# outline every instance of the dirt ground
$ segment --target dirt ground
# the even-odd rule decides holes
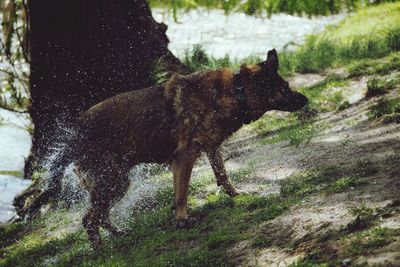
[[[225,145],[228,169],[237,168],[252,160],[256,163],[256,173],[249,180],[237,184],[238,188],[263,195],[279,191],[279,181],[293,173],[323,165],[335,165],[345,169],[354,169],[361,162],[366,162],[376,171],[366,175],[364,185],[345,192],[326,195],[322,194],[305,199],[277,218],[253,229],[254,233],[269,237],[273,245],[263,249],[255,249],[246,241],[239,243],[229,252],[239,266],[287,266],[309,253],[312,248],[342,261],[344,267],[352,263],[388,266],[400,266],[400,238],[395,238],[390,244],[365,255],[355,256],[344,249],[351,238],[339,237],[339,231],[358,219],[350,210],[363,205],[377,209],[397,204],[400,199],[400,123],[385,123],[381,120],[369,120],[367,114],[371,106],[377,102],[377,96],[366,100],[361,97],[348,108],[339,112],[329,112],[318,115],[316,123],[325,126],[314,136],[308,144],[297,147],[290,145],[288,141],[262,145],[256,136],[244,128]],[[378,219],[377,226],[396,229],[400,228],[400,213]],[[320,81],[325,77],[317,75],[295,76],[294,87],[307,86]],[[359,89],[349,94],[350,98],[356,94],[366,94],[366,79],[356,80],[347,87]],[[399,96],[400,86],[389,93],[386,97],[391,98]],[[320,239],[331,232],[332,237],[322,241]],[[293,247],[294,242],[299,244]]]

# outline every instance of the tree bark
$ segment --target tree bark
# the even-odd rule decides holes
[[[31,101],[30,114],[34,124],[33,143],[30,155],[25,166],[25,177],[30,179],[35,169],[39,167],[52,148],[60,139],[60,127],[74,121],[80,114],[91,106],[111,96],[124,92],[154,85],[153,75],[155,64],[161,63],[167,73],[177,72],[186,73],[187,69],[168,49],[167,26],[154,20],[147,2],[143,0],[42,0],[28,2],[29,25],[29,35],[31,67],[30,85]],[[14,201],[20,209],[31,195],[24,193]],[[29,188],[30,192],[38,192]],[[36,187],[42,183],[35,183]]]

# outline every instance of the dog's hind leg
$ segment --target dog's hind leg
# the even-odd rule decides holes
[[[101,223],[101,226],[108,230],[112,235],[117,236],[124,234],[124,231],[119,230],[116,226],[114,226],[110,220],[110,211],[113,205],[119,201],[125,194],[129,187],[130,182],[127,173],[128,172],[124,173],[120,172],[118,177],[120,177],[114,181],[116,186],[110,189],[110,201],[107,209],[103,219]]]
[[[231,182],[226,173],[226,172],[222,156],[218,148],[214,150],[211,150],[207,151],[207,155],[209,159],[211,165],[217,181],[217,185],[219,186],[223,186],[224,189],[227,194],[232,197],[239,195],[239,194],[236,189]]]
[[[109,213],[111,208],[114,203],[122,198],[129,186],[129,181],[127,175],[118,175],[122,172],[112,172],[109,170],[103,173],[95,183],[94,187],[90,190],[91,202],[91,206],[87,213],[84,217],[82,222],[87,231],[89,239],[96,251],[101,248],[102,244],[99,232],[100,227],[104,227],[112,233],[116,235],[121,232],[110,222]]]
[[[102,196],[97,192],[91,191],[91,206],[83,218],[82,223],[87,232],[89,240],[95,250],[101,249],[102,243],[100,237],[100,226],[102,222],[101,218],[103,217],[104,206],[104,202],[101,200]],[[97,189],[96,186],[93,190]]]
[[[178,228],[183,228],[190,227],[187,212],[187,205],[188,191],[190,179],[191,174],[194,163],[196,159],[199,155],[199,151],[184,151],[180,150],[182,151],[177,152],[172,162],[172,166],[174,183],[175,199],[174,204],[176,208],[175,216],[177,221]]]

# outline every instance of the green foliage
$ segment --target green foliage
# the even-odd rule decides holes
[[[365,183],[358,177],[350,176],[344,176],[333,182],[329,188],[328,189],[329,192],[336,193],[346,191],[347,189],[356,187]]]
[[[292,54],[292,64],[296,65],[295,71],[302,73],[309,73],[318,72],[322,71],[331,66],[336,59],[336,53],[338,49],[334,42],[327,40],[323,40],[319,41],[317,35],[310,35],[307,39],[304,45],[303,45]]]
[[[379,223],[382,218],[387,218],[399,212],[398,204],[390,205],[380,208],[373,208],[364,204],[349,211],[356,216],[354,220],[336,230],[327,231],[317,238],[316,243],[307,249],[308,251],[304,257],[290,266],[339,266],[343,262],[335,257],[335,250],[329,250],[333,240],[337,245],[339,243],[341,247],[344,247],[345,252],[349,258],[354,258],[360,255],[370,255],[375,252],[380,248],[389,244],[395,240],[397,236],[400,236],[400,229],[391,229],[380,227]],[[302,244],[308,241],[307,235],[302,238],[298,239],[293,242],[293,248],[297,248]],[[365,266],[362,264],[352,264],[352,266]],[[370,229],[375,226],[377,227]]]
[[[156,199],[157,205],[164,207],[169,206],[167,205],[171,206],[173,202],[174,198],[174,192],[172,187],[167,187],[160,189],[157,191],[155,199]]]
[[[235,59],[230,58],[229,55],[225,55],[225,57],[218,59],[208,55],[203,48],[199,45],[195,45],[191,50],[186,50],[184,55],[182,61],[189,69],[189,70],[193,72],[198,71],[211,70],[221,68],[238,69],[241,64],[254,64],[258,63],[262,61],[262,59],[256,56],[250,56],[245,58],[241,60]]]
[[[348,83],[343,77],[336,75],[329,75],[322,81],[314,85],[300,89],[301,92],[307,96],[311,100],[320,98],[323,92],[327,89],[335,87],[340,87],[344,86]]]
[[[129,232],[121,238],[109,237],[102,232],[105,247],[101,254],[96,254],[91,249],[85,233],[82,228],[66,231],[72,223],[70,216],[66,216],[66,210],[60,210],[49,213],[40,219],[35,220],[33,224],[13,224],[0,235],[0,266],[31,266],[32,262],[39,266],[51,265],[64,266],[174,266],[203,266],[207,265],[220,266],[229,266],[233,264],[227,254],[230,249],[243,240],[249,240],[253,248],[262,248],[273,246],[275,241],[266,236],[255,233],[254,227],[273,219],[285,212],[289,207],[297,203],[306,196],[320,191],[333,192],[342,191],[353,185],[351,176],[343,176],[347,171],[334,166],[325,166],[295,174],[283,181],[280,195],[271,195],[264,197],[256,195],[246,194],[231,198],[224,194],[213,193],[208,195],[204,204],[193,208],[189,213],[198,221],[192,229],[184,230],[175,230],[173,216],[169,206],[172,202],[173,193],[171,188],[160,189],[157,194],[157,208],[137,213],[127,228]],[[380,216],[389,216],[397,207],[374,209],[366,207],[357,207],[352,212],[359,219],[338,233],[338,237],[359,230],[361,225],[371,226]],[[387,244],[382,241],[387,233],[374,233],[376,241],[363,245],[363,249],[370,249]],[[251,175],[255,167],[249,162],[249,167],[237,172],[239,177]],[[307,264],[316,263],[311,256],[292,266],[312,266]],[[204,185],[210,181],[212,175],[208,173],[198,181]],[[366,161],[361,161],[356,167],[363,169],[371,164]],[[366,225],[360,222],[373,222]],[[192,190],[198,190],[199,185]]]
[[[321,34],[317,35],[310,35],[304,44],[294,51],[285,51],[283,56],[281,52],[280,58],[284,58],[284,63],[281,67],[281,72],[286,75],[295,72],[305,73],[320,72],[328,68],[351,63],[358,60],[376,58],[382,57],[389,54],[393,51],[398,51],[399,47],[400,25],[395,21],[400,21],[400,5],[397,3],[392,3],[358,11],[355,15],[347,18],[336,26],[331,26]],[[393,65],[399,66],[398,60],[393,60]],[[384,70],[387,66],[382,66]]]
[[[400,211],[400,208],[396,205],[388,205],[384,207],[374,207],[368,206],[364,203],[359,206],[352,208],[350,211],[352,215],[356,216],[356,218],[364,218],[362,219],[372,223],[383,218],[387,218],[392,216]]]
[[[355,237],[350,238],[350,243],[348,244],[347,249],[352,255],[370,255],[374,251],[379,248],[383,247],[389,244],[393,241],[395,237],[400,235],[400,229],[392,229],[384,227],[378,227],[371,230],[364,231],[356,234]]]
[[[392,50],[396,51],[400,50],[400,27],[398,28],[397,28],[389,30],[387,37],[387,39],[388,47]]]
[[[357,166],[349,172],[341,169],[334,165],[330,166],[323,166],[307,170],[303,172],[296,173],[281,182],[281,196],[296,196],[303,197],[316,192],[337,193],[358,187],[366,183],[362,179],[363,175],[360,175],[360,170]]]
[[[331,93],[327,90],[344,87],[349,83],[346,79],[340,76],[336,75],[329,75],[322,81],[314,85],[307,87],[301,88],[300,90],[304,95],[308,97],[309,101],[308,107],[313,110],[324,111],[342,110],[350,106],[350,105],[344,98],[341,90]]]
[[[305,73],[322,72],[329,68],[339,66],[348,65],[350,76],[354,76],[368,74],[387,74],[392,70],[400,68],[400,53],[392,53],[399,50],[399,46],[400,26],[398,22],[400,19],[400,3],[390,3],[361,10],[354,15],[347,18],[336,26],[331,26],[321,34],[308,36],[304,44],[293,51],[285,50],[279,52],[280,67],[279,71],[284,76],[291,76],[294,72]],[[237,69],[241,63],[252,64],[262,61],[261,58],[253,56],[242,60],[233,59],[226,55],[223,59],[218,59],[211,57],[199,46],[195,46],[191,51],[186,51],[183,61],[193,71],[214,69],[222,67]],[[376,59],[387,56],[387,63]]]
[[[263,197],[252,195],[244,195],[232,199],[224,195],[218,195],[212,194],[204,206],[195,209],[191,212],[199,221],[194,228],[186,230],[177,230],[174,225],[170,208],[164,207],[138,214],[129,225],[130,232],[125,237],[108,239],[104,235],[105,247],[101,254],[95,254],[91,250],[85,234],[82,230],[62,235],[56,233],[62,226],[55,228],[48,228],[46,220],[36,224],[23,236],[18,236],[0,250],[2,257],[0,261],[0,266],[30,266],[34,262],[37,266],[51,265],[118,266],[182,266],[204,266],[208,265],[224,266],[231,265],[230,258],[226,256],[227,251],[239,241],[250,238],[252,234],[250,230],[254,225],[274,218],[286,210],[292,202],[277,196]],[[55,212],[50,221],[66,216]]]
[[[279,116],[265,115],[256,121],[252,122],[249,126],[252,130],[254,130],[261,135],[268,135],[269,133],[273,133],[282,128],[288,127],[293,124],[297,122],[297,118],[295,115],[289,114],[285,114],[285,116]]]
[[[386,115],[392,115],[398,113],[400,113],[400,98],[390,99],[384,98],[379,99],[376,105],[375,105],[370,108],[370,113],[369,111],[368,116],[370,119],[374,119],[382,117]]]
[[[1,231],[0,232],[0,248],[5,246],[13,241],[13,239],[16,239],[24,233],[28,227],[27,223],[17,222],[11,224],[5,229]],[[1,252],[0,254],[1,256]]]
[[[262,142],[268,144],[266,143],[272,144],[287,140],[289,141],[290,145],[293,145],[297,147],[303,144],[308,144],[311,140],[311,139],[316,133],[316,125],[310,122],[302,123],[304,122],[298,122],[298,123],[291,125],[287,128],[283,128],[276,132],[276,134],[270,137],[263,140]]]
[[[28,106],[29,102],[27,95],[29,95],[27,90],[28,86],[29,73],[25,71],[24,65],[26,65],[28,54],[26,50],[27,46],[26,33],[27,29],[26,18],[22,1],[18,0],[13,0],[9,1],[0,1],[1,7],[0,11],[2,16],[0,44],[0,101],[0,107],[14,111],[25,112]],[[4,97],[6,95],[9,97]]]
[[[388,93],[390,89],[394,88],[396,86],[400,83],[400,75],[395,75],[395,76],[388,78],[381,78],[375,77],[368,80],[367,85],[367,89],[368,89],[367,93],[367,97],[371,97]]]
[[[352,105],[346,100],[342,102],[341,102],[339,106],[338,104],[338,111],[342,111],[350,107]]]
[[[238,170],[230,171],[229,170],[228,175],[233,182],[239,182],[237,183],[244,182],[253,176],[254,176],[256,169],[256,162],[252,161],[250,161],[243,167],[236,169]]]
[[[33,172],[32,176],[32,180],[34,181],[39,180],[41,180],[43,175],[47,172],[47,169],[43,168],[39,168],[41,169],[37,169]]]
[[[305,14],[309,16],[336,14],[343,10],[352,11],[366,3],[364,1],[354,0],[343,1],[339,0],[323,1],[314,0],[300,1],[274,0],[269,1],[251,0],[244,1],[236,0],[175,0],[171,1],[163,0],[149,0],[151,7],[162,7],[171,9],[176,19],[177,19],[177,12],[180,8],[185,10],[202,7],[208,9],[215,8],[219,8],[224,10],[226,14],[236,11],[244,12],[249,15],[261,15],[266,14],[270,16],[274,13],[284,13],[301,15]],[[373,5],[377,3],[388,2],[393,2],[389,0],[390,1],[378,1],[368,2],[368,5]]]
[[[342,65],[355,60],[375,58],[381,57],[387,55],[394,50],[388,45],[387,40],[383,40],[377,36],[371,36],[367,38],[357,39],[352,40],[345,43],[341,43],[337,41],[328,39],[323,39],[312,34],[301,47],[291,54],[292,65],[297,66],[293,69],[297,72],[306,73],[321,72],[328,68],[333,67],[338,65]]]
[[[337,180],[343,175],[340,170],[337,166],[324,166],[318,168],[310,169],[303,172],[293,174],[289,177],[281,182],[281,192],[282,196],[305,196],[327,188],[333,183]]]
[[[353,62],[348,65],[349,76],[352,77],[362,75],[368,75],[379,74],[381,75],[388,74],[394,70],[400,70],[400,53],[396,52],[398,53],[393,53],[383,59],[364,59],[359,61]]]
[[[309,143],[311,139],[316,133],[318,127],[312,121],[299,119],[300,114],[292,113],[285,116],[264,115],[263,117],[248,126],[254,130],[263,137],[261,143],[266,144],[272,144],[287,140],[289,141],[290,145],[298,146]]]

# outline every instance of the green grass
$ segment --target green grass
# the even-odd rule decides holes
[[[301,72],[319,72],[331,67],[335,67],[348,64],[361,59],[367,59],[383,57],[389,54],[393,51],[398,51],[400,43],[400,3],[389,3],[357,11],[355,14],[348,17],[338,24],[330,27],[321,34],[309,36],[305,44],[292,53],[292,64],[296,66],[294,71]]]
[[[343,41],[343,42],[366,36],[376,35],[383,37],[393,29],[397,28],[399,26],[396,20],[399,15],[400,8],[398,3],[387,3],[389,4],[384,4],[373,7],[363,9],[359,9],[356,13],[351,15],[347,18],[337,25],[328,26],[328,28],[321,37],[330,39]]]
[[[182,62],[187,66],[191,72],[199,71],[210,70],[221,68],[239,69],[240,65],[245,63],[248,64],[255,64],[264,60],[259,57],[251,55],[243,59],[239,60],[235,58],[231,58],[229,55],[225,55],[225,57],[221,58],[215,58],[207,54],[203,48],[199,45],[196,45],[191,49],[186,50],[182,58]]]
[[[316,133],[318,127],[310,120],[303,120],[299,118],[300,114],[292,113],[285,116],[264,115],[263,117],[249,125],[250,129],[254,130],[262,137],[261,142],[263,144],[272,144],[288,140],[290,145],[298,146],[309,143],[311,139]]]
[[[324,192],[329,194],[334,193],[338,193],[346,191],[350,189],[354,189],[367,183],[362,179],[365,177],[368,170],[364,170],[360,167],[358,165],[349,170],[344,170],[334,165],[322,166],[310,169],[300,172],[294,174],[285,179],[281,183],[281,196],[293,196],[304,197],[317,192]]]
[[[236,170],[232,171],[228,171],[228,175],[232,181],[232,182],[237,183],[248,181],[251,177],[255,175],[256,169],[256,162],[254,161],[249,161],[245,166],[241,167]]]
[[[274,13],[280,13],[282,12],[292,14],[303,15],[305,14],[309,16],[316,15],[322,15],[335,14],[343,10],[350,11],[363,6],[359,0],[339,1],[341,0],[325,1],[312,0],[302,1],[296,1],[274,0],[269,1],[249,0],[245,1],[235,0],[174,0],[170,1],[164,0],[149,0],[151,7],[162,7],[171,9],[174,13],[176,19],[177,17],[177,10],[182,9],[192,9],[201,7],[209,9],[216,8],[223,9],[227,13],[238,11],[251,15],[259,15],[268,14],[269,16]],[[372,5],[376,3],[368,3],[368,5]],[[392,2],[390,1],[379,1],[382,2]]]
[[[345,170],[335,166],[324,166],[296,173],[282,181],[280,194],[262,196],[247,194],[232,198],[224,194],[208,193],[201,205],[190,206],[189,214],[198,220],[193,229],[181,230],[175,229],[173,217],[170,206],[173,198],[173,190],[169,187],[161,189],[156,194],[157,205],[152,209],[145,209],[136,213],[128,225],[129,233],[125,236],[117,238],[109,237],[102,230],[102,235],[105,247],[101,254],[96,254],[92,251],[86,235],[80,225],[81,215],[72,215],[66,210],[53,211],[30,223],[16,223],[0,233],[0,266],[37,266],[51,265],[62,266],[210,266],[230,266],[234,265],[228,251],[241,241],[248,241],[253,249],[261,249],[273,246],[276,241],[254,230],[255,227],[275,218],[309,195],[322,192],[331,193],[341,192],[360,185],[361,175],[369,175],[374,172],[370,170],[372,163],[366,160],[362,160],[350,170]],[[355,216],[372,223],[363,225],[371,226],[378,218],[392,214],[396,207],[375,209],[359,206],[352,211]],[[190,188],[192,194],[198,194],[208,183],[215,182],[210,172],[206,172],[198,177],[197,184]],[[250,162],[245,166],[232,173],[235,180],[248,179],[255,171],[255,162]],[[360,227],[362,219],[358,219],[350,226],[340,232],[340,236],[365,229]],[[315,262],[309,259],[297,263]]]
[[[281,194],[284,196],[296,196],[303,197],[308,195],[312,193],[319,192],[325,189],[329,188],[330,185],[340,178],[342,175],[339,168],[335,166],[323,166],[323,167],[312,169],[307,170],[303,172],[296,173],[281,182]]]
[[[266,144],[272,144],[287,140],[291,145],[298,146],[302,144],[308,144],[318,131],[325,127],[325,125],[315,123],[312,118],[318,112],[341,110],[351,106],[344,98],[342,94],[342,89],[338,91],[332,91],[335,89],[345,88],[350,82],[346,79],[337,75],[328,75],[323,81],[311,86],[300,88],[298,91],[304,94],[309,100],[308,106],[303,110],[299,112],[282,115],[277,115],[267,114],[262,117],[248,126],[252,130],[261,136],[261,143]]]
[[[380,99],[379,99],[377,103],[369,109],[368,117],[371,119],[375,119],[380,118],[386,115],[394,115],[400,113],[400,98],[390,99],[384,97]]]
[[[394,52],[399,51],[400,43],[400,2],[379,5],[360,10],[345,19],[336,26],[331,26],[321,34],[308,36],[304,44],[293,51],[279,51],[280,67],[280,73],[284,76],[289,76],[296,72],[305,73],[322,72],[329,68],[333,67],[348,66],[350,74],[354,76],[368,73],[368,69],[372,68],[374,73],[386,73],[391,70],[399,68],[399,53],[388,58],[389,64],[380,62],[381,66],[376,66],[374,59],[382,58],[389,55]],[[183,57],[183,61],[192,71],[213,69],[221,67],[225,67],[235,69],[242,63],[252,64],[261,61],[260,57],[250,56],[246,59],[240,60],[234,59],[227,56],[221,59],[216,59],[209,56],[199,46],[195,46],[191,51],[187,51]]]
[[[126,237],[110,239],[103,235],[106,247],[101,255],[94,254],[91,250],[83,230],[78,230],[72,233],[56,234],[61,227],[49,228],[44,224],[50,220],[40,221],[25,230],[24,235],[20,236],[16,233],[21,231],[19,226],[12,226],[18,230],[7,229],[7,234],[2,235],[3,244],[0,252],[3,256],[0,260],[0,266],[31,266],[33,262],[40,267],[49,262],[56,265],[113,266],[175,266],[179,265],[194,266],[203,266],[211,264],[215,266],[231,266],[230,258],[226,256],[227,250],[240,241],[253,238],[250,228],[259,223],[272,219],[281,214],[292,204],[293,199],[285,199],[278,196],[262,197],[250,195],[244,195],[232,199],[224,195],[213,194],[209,196],[205,205],[191,211],[192,215],[200,221],[194,228],[187,230],[179,230],[175,229],[170,208],[166,207],[142,213],[136,216],[129,226],[130,232]],[[53,213],[52,221],[59,220],[66,215]]]
[[[274,144],[279,142],[288,140],[289,144],[297,147],[303,144],[308,144],[315,135],[317,131],[316,125],[310,122],[305,123],[301,122],[291,125],[287,128],[283,128],[276,132],[273,136],[266,138],[261,142],[264,144]]]
[[[400,52],[394,52],[385,57],[382,59],[364,59],[357,61],[355,61],[347,65],[347,68],[349,72],[349,77],[359,76],[364,75],[374,75],[372,74],[383,75],[388,74],[395,70],[400,70]]]
[[[392,229],[384,227],[378,227],[371,230],[367,230],[362,232],[357,233],[349,238],[349,243],[346,248],[349,253],[354,256],[363,255],[370,255],[379,249],[393,242],[396,237],[400,236],[400,229]]]
[[[385,94],[389,92],[390,90],[394,88],[400,84],[400,75],[398,74],[392,77],[386,78],[384,78],[374,77],[368,80],[367,85],[367,90],[368,90],[366,95],[367,97],[371,97]]]
[[[314,85],[306,87],[300,88],[300,92],[304,94],[309,100],[308,107],[313,110],[324,111],[330,111],[343,109],[346,104],[341,92],[342,91],[337,91],[334,93],[330,93],[329,90],[336,88],[340,88],[344,87],[348,85],[349,81],[342,77],[337,75],[329,75],[322,81]]]
[[[68,215],[66,210],[51,212],[29,224],[15,224],[0,234],[0,266],[30,266],[33,262],[38,266],[48,265],[101,266],[203,266],[207,265],[222,266],[232,266],[231,258],[227,256],[228,251],[239,242],[249,240],[252,247],[258,249],[272,246],[274,241],[251,230],[255,227],[275,218],[280,215],[305,196],[319,191],[307,186],[312,184],[321,185],[327,182],[331,184],[340,178],[342,171],[332,165],[318,169],[308,170],[290,177],[283,183],[280,194],[272,195],[265,197],[247,194],[232,199],[224,194],[212,193],[207,195],[204,203],[191,208],[189,214],[198,220],[194,228],[186,230],[176,230],[173,221],[173,217],[170,207],[173,196],[172,188],[166,188],[159,190],[156,196],[157,205],[154,209],[138,212],[128,226],[129,232],[126,236],[118,238],[111,238],[101,232],[105,243],[104,251],[99,255],[95,254],[91,249],[85,233],[78,222]],[[253,162],[249,162],[244,168],[239,169],[233,174],[234,178],[239,181],[253,175],[255,167]],[[199,176],[198,184],[191,188],[192,193],[198,193],[201,188],[213,181],[211,174],[207,172],[203,176]],[[70,224],[78,224],[78,228],[71,231]]]
[[[305,236],[293,242],[292,249],[304,247],[305,243],[308,244],[306,252],[303,258],[289,266],[341,266],[343,259],[349,258],[355,260],[361,255],[367,256],[380,251],[380,249],[395,241],[400,235],[400,228],[392,229],[379,226],[382,218],[386,218],[396,215],[400,210],[398,206],[394,207],[390,206],[375,208],[363,204],[350,210],[351,214],[355,216],[355,219],[335,230],[333,229],[327,232],[323,232],[317,237],[313,243],[306,243],[311,240]],[[352,266],[365,266],[365,264],[352,263]],[[338,250],[340,254],[338,258]]]
[[[329,192],[336,193],[345,191],[349,189],[353,189],[358,186],[364,184],[364,182],[358,177],[349,176],[345,176],[340,178],[331,184],[331,185],[328,189]]]

